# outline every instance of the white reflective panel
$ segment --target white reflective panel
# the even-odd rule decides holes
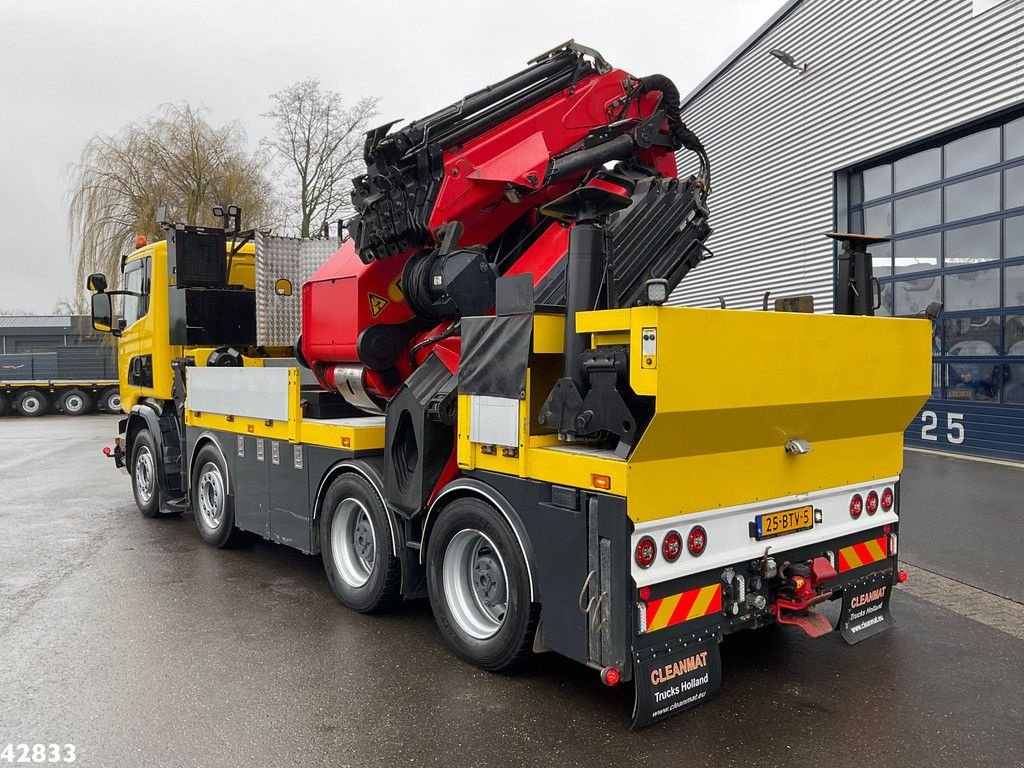
[[[470,438],[471,442],[487,445],[499,445],[509,447],[519,447],[519,399],[490,396],[472,395],[471,400],[470,427]]]
[[[290,368],[233,368],[189,367],[187,371],[187,408],[192,411],[280,421],[286,421],[289,416],[288,382]]]

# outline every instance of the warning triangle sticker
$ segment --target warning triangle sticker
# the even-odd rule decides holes
[[[373,293],[368,293],[369,304],[372,317],[375,318],[384,310],[389,303],[390,302],[386,299]]]

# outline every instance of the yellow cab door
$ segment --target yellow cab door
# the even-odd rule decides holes
[[[122,407],[127,413],[143,397],[155,395],[152,347],[153,325],[149,310],[152,279],[152,257],[148,254],[125,264],[122,281],[121,311],[118,323],[122,329],[118,347],[118,359],[119,379]]]

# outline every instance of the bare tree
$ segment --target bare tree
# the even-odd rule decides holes
[[[83,293],[79,292],[71,296],[66,296],[59,299],[56,303],[53,310],[53,315],[89,315],[91,310]]]
[[[203,225],[216,224],[210,211],[214,204],[239,204],[248,226],[264,226],[272,222],[272,192],[264,173],[265,159],[247,150],[245,133],[237,121],[218,128],[208,124],[201,110],[184,103],[163,106],[143,121],[130,123],[115,135],[96,135],[86,143],[78,163],[72,167],[68,229],[73,243],[79,285],[90,272],[117,273],[121,255],[131,249],[135,236],[162,237],[156,218],[157,206],[166,205],[168,219]]]
[[[378,97],[362,98],[353,106],[347,109],[340,94],[324,88],[317,79],[307,79],[296,83],[270,96],[272,109],[263,115],[273,121],[273,136],[264,140],[264,144],[287,170],[288,203],[284,206],[302,237],[308,237],[347,211],[349,205],[350,179],[362,170],[363,135],[377,113]]]

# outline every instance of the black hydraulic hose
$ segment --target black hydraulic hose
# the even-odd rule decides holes
[[[653,74],[639,79],[634,95],[643,95],[656,90],[662,94],[661,106],[665,111],[671,133],[677,149],[684,148],[697,154],[700,159],[705,183],[709,192],[711,187],[710,162],[706,151],[698,136],[682,121],[680,92],[670,78],[660,74]]]

